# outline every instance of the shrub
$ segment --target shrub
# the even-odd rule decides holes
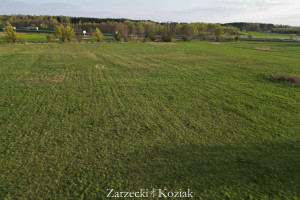
[[[121,41],[122,37],[120,33],[117,32],[114,37],[116,41]]]
[[[48,35],[47,36],[47,41],[49,42],[53,42],[55,38],[54,35],[50,34]]]
[[[195,36],[194,30],[192,26],[187,24],[185,24],[181,27],[180,32],[182,36],[183,41],[190,41],[194,39],[194,34]]]
[[[74,29],[69,26],[68,25],[65,29],[66,38],[68,41],[69,43],[75,35]]]
[[[130,37],[124,36],[123,39],[124,37],[124,42],[128,42],[132,41],[132,38]]]
[[[165,42],[172,42],[173,38],[169,36],[166,37],[162,36],[162,41]]]
[[[75,35],[75,37],[78,42],[82,42],[83,38],[83,35],[77,34],[79,35]]]
[[[63,42],[65,42],[66,37],[65,39],[64,28],[64,26],[62,25],[59,26],[56,26],[55,31],[55,36],[60,40]]]
[[[171,42],[172,41],[172,37],[168,35],[167,30],[164,30],[162,33],[161,41],[162,40],[164,42]]]
[[[232,37],[228,37],[230,38],[228,39],[230,42],[235,41],[235,37],[234,36],[230,36]]]
[[[253,33],[249,33],[248,36],[249,39],[253,39],[254,38],[254,34]]]
[[[9,22],[5,23],[7,24],[5,28],[4,27],[5,34],[6,32],[6,37],[7,39],[13,41],[11,42],[16,43],[17,38],[17,34],[16,32],[12,26]]]
[[[55,27],[55,34],[58,39],[59,39],[63,42],[65,42],[67,39],[69,43],[70,42],[74,36],[75,34],[73,28],[72,28],[69,26],[65,27],[62,25]]]
[[[238,35],[237,34],[234,38],[237,43],[240,39],[240,36]]]
[[[145,37],[144,40],[144,42],[150,42],[151,40],[147,37]]]
[[[96,28],[93,35],[96,41],[97,40],[99,42],[102,40],[103,36],[102,32],[97,28]]]
[[[215,25],[214,34],[216,38],[216,41],[220,41],[221,38],[224,33],[224,28],[220,25],[216,24],[218,25]]]
[[[192,37],[187,35],[183,35],[182,37],[183,41],[190,41],[194,38]]]
[[[156,40],[155,35],[155,28],[153,25],[148,31],[146,34],[146,38],[147,38],[152,41],[155,41]]]
[[[130,41],[135,41],[136,39],[132,33],[130,36]]]

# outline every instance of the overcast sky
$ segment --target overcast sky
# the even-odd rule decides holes
[[[88,17],[111,18],[122,18],[146,20],[150,20],[162,22],[170,21],[181,22],[217,22],[221,23],[230,22],[258,22],[280,24],[284,24],[296,26],[300,26],[300,0],[112,0],[25,0],[0,0],[0,15],[5,14],[19,14],[42,15],[60,15]]]

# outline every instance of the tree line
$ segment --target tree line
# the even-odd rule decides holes
[[[61,41],[62,42],[67,42],[65,41],[71,42],[75,35],[74,29],[68,25],[69,26],[63,26],[61,23],[58,27],[57,25],[54,32],[54,35],[51,35],[53,34],[47,36],[47,40],[50,42],[54,40],[55,38],[55,37]],[[11,22],[6,22],[6,26],[4,27],[4,31],[6,34],[6,38],[14,43],[16,43],[18,36],[15,29],[13,27],[10,23]],[[103,35],[101,31],[97,28],[94,31],[93,36],[95,40],[99,42],[102,41]],[[80,37],[75,38],[79,41],[83,38]]]
[[[289,34],[295,34],[300,35],[300,27],[298,28],[293,27],[289,26],[284,26],[283,25],[275,27],[272,31],[274,33]]]
[[[116,40],[121,36],[125,37],[128,36],[144,36],[149,40],[155,41],[159,36],[164,41],[171,41],[172,37],[181,36],[186,41],[191,40],[197,36],[205,39],[208,37],[215,37],[218,41],[225,34],[234,37],[238,35],[239,31],[237,28],[228,26],[221,26],[220,24],[206,23],[178,23],[174,22],[168,23],[158,23],[150,21],[143,21],[123,19],[108,19],[86,18],[59,16],[41,16],[19,15],[11,15],[13,16],[2,15],[0,18],[0,25],[8,22],[15,27],[37,26],[40,28],[51,28],[56,30],[59,26],[70,27],[77,34],[81,34],[84,29],[91,35],[93,34],[94,30],[99,29],[101,32],[115,35],[117,34]]]
[[[236,23],[231,23],[221,24],[224,26],[230,26],[239,28],[242,31],[246,31],[261,32],[265,32],[272,31],[276,26],[274,24],[258,23],[252,23],[238,22],[234,22]]]
[[[68,40],[76,35],[81,35],[83,30],[86,30],[89,35],[93,35],[94,30],[98,30],[102,33],[105,33],[115,35],[116,40],[122,40],[122,38],[126,40],[126,37],[143,36],[148,40],[155,41],[158,37],[162,41],[171,41],[173,37],[181,36],[184,41],[188,41],[197,37],[204,40],[208,38],[215,38],[218,42],[224,35],[228,38],[238,40],[240,36],[240,31],[269,31],[281,33],[288,33],[299,34],[299,29],[293,28],[289,26],[276,26],[272,24],[246,23],[241,22],[224,24],[206,23],[178,23],[174,22],[166,23],[159,23],[151,21],[145,21],[122,19],[111,19],[89,18],[78,17],[58,16],[42,16],[20,15],[0,15],[0,25],[8,23],[15,27],[37,26],[40,28],[51,29],[55,29],[56,35],[63,35],[58,33],[58,30],[63,33],[68,28],[68,32],[72,31],[72,34],[61,39],[63,41]]]
[[[148,20],[131,20],[120,18],[122,19],[101,18],[79,17],[59,16],[55,16],[43,15],[39,16],[27,15],[0,15],[0,25],[5,25],[7,21],[14,26],[19,27],[37,26],[43,29],[53,29],[57,26],[61,24],[65,25],[72,24],[74,30],[79,32],[85,30],[93,29],[97,27],[101,29],[104,33],[112,33],[119,29],[124,32],[131,32],[135,33],[144,32],[143,29],[147,29],[148,24],[155,24],[166,25],[166,23],[158,23]],[[270,32],[281,33],[290,33],[295,34],[299,33],[300,28],[294,28],[289,26],[283,25],[278,25],[263,23],[256,23],[237,22],[233,23],[220,24],[225,27],[235,27],[242,31]],[[174,34],[179,32],[178,25],[183,25],[182,23],[172,22],[167,24]],[[173,30],[177,28],[177,30]]]

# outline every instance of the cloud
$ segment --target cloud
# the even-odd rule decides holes
[[[74,10],[75,8],[73,5],[65,3],[42,3],[38,2],[34,3],[29,3],[20,1],[12,0],[0,0],[1,7],[0,8],[0,13],[5,14],[45,14],[58,13],[62,13],[66,10]]]
[[[257,10],[268,9],[272,7],[281,5],[282,3],[282,1],[278,1],[262,0],[228,0],[226,1],[221,2],[223,3],[219,3],[219,7],[220,6],[223,8],[227,8],[232,9],[232,8],[244,10]]]
[[[184,9],[173,11],[173,15],[180,19],[189,19],[193,21],[218,22],[222,23],[229,22],[234,22],[238,21],[251,22],[274,23],[276,24],[286,22],[282,24],[300,25],[298,21],[296,20],[299,12],[300,4],[299,0],[287,0],[285,1],[273,0],[226,0],[224,1],[219,1],[212,5],[192,7]]]
[[[272,1],[272,2],[268,0],[226,0],[228,1],[224,1],[214,4],[216,5],[206,7],[200,6],[176,11],[173,13],[180,14],[193,14],[197,13],[202,14],[200,13],[208,14],[212,15],[217,14],[221,16],[231,14],[229,15],[234,15],[238,13],[242,13],[250,11],[254,11],[256,12],[262,10],[269,9],[273,7],[282,5],[282,2]]]
[[[100,11],[94,8],[89,8],[85,6],[74,5],[70,3],[58,2],[31,2],[31,3],[15,0],[0,0],[0,13],[3,14],[19,14],[40,15],[57,15],[78,16],[84,16],[99,15],[99,13],[106,14],[104,13],[108,13],[104,11]]]

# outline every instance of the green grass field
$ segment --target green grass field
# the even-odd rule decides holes
[[[194,194],[195,199],[268,199],[272,200],[291,199],[295,200],[300,198],[300,122],[300,86],[294,83],[274,82],[266,78],[263,74],[288,74],[300,77],[300,47],[299,43],[227,42],[220,43],[200,42],[180,42],[171,44],[157,43],[114,43],[26,44],[0,44],[0,199],[106,199],[107,189],[118,191],[139,191],[139,189],[167,189],[171,191],[190,189]]]
[[[46,43],[47,41],[47,36],[50,34],[44,33],[18,33],[18,36],[17,43]],[[244,35],[240,36],[243,38],[248,38],[248,34],[253,34],[253,38],[256,39],[258,38],[263,39],[278,39],[282,38],[289,39],[293,39],[300,38],[300,36],[299,36],[292,34],[281,34],[271,33],[268,35],[267,33],[253,32],[240,32]],[[94,38],[91,36],[87,35],[86,34],[81,41],[81,43],[96,42]],[[108,42],[115,41],[114,37],[112,36],[103,36],[103,42]],[[7,43],[8,41],[6,40],[3,32],[0,32],[0,43]],[[229,38],[232,36],[224,35],[224,38]],[[73,38],[73,42],[77,42],[76,38]],[[173,40],[178,41],[182,39],[176,39],[176,38]],[[142,38],[140,38],[140,40],[145,40]],[[55,41],[58,42],[58,40]]]
[[[46,38],[48,34],[42,34],[44,33],[39,34],[33,33],[18,33],[17,43],[18,42],[29,42],[33,43],[40,42],[38,43],[43,42],[47,42],[47,38]],[[2,31],[2,35],[0,37],[0,42],[6,42],[6,39],[3,32]]]
[[[38,33],[18,33],[17,43],[26,43],[24,42],[32,43],[43,43],[47,42],[47,36],[51,34],[42,33],[36,34]],[[84,35],[82,42],[95,42],[95,40],[93,38],[93,37],[86,35],[85,37]],[[104,36],[103,39],[103,41],[108,42],[108,41],[112,41],[114,40],[113,36]],[[0,43],[4,43],[8,41],[6,39],[3,32],[0,32],[1,33],[3,33],[0,36]],[[73,41],[77,40],[74,37]]]
[[[253,38],[271,39],[282,39],[280,38],[289,39],[293,39],[300,38],[300,36],[299,36],[295,34],[283,34],[275,33],[271,33],[267,34],[269,33],[255,32],[242,32],[240,33],[245,34],[241,37],[243,38],[247,38],[249,33],[250,34],[254,35],[253,36]]]

